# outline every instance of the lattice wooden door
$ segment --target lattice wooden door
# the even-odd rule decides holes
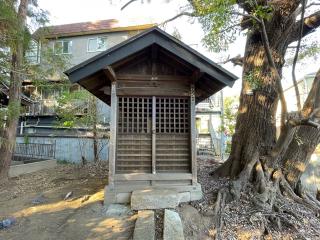
[[[117,144],[116,173],[132,173],[136,172],[145,173],[151,173],[153,168],[155,172],[190,172],[190,144],[189,121],[190,116],[189,111],[189,98],[141,97],[119,97],[118,106],[118,125]],[[152,148],[152,134],[154,134],[155,145],[155,152]],[[152,151],[155,155],[154,168],[152,165]],[[155,128],[151,127],[154,122]],[[154,133],[151,129],[155,129]]]

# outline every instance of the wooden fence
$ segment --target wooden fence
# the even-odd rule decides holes
[[[55,157],[55,152],[56,144],[55,142],[51,144],[33,143],[16,143],[16,145],[14,155],[14,160],[17,161],[25,161],[23,162],[29,161],[29,162],[37,160],[41,160],[54,159]]]

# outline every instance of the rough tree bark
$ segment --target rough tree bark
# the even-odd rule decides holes
[[[281,165],[284,173],[287,180],[290,184],[293,189],[296,189],[300,178],[303,173],[308,165],[310,160],[311,155],[315,150],[315,149],[320,142],[320,130],[318,127],[317,129],[309,126],[299,126],[295,133],[294,137],[290,143],[282,159]],[[312,87],[304,105],[302,111],[303,117],[308,117],[316,109],[320,108],[320,68],[314,79]]]
[[[250,185],[253,192],[252,202],[262,211],[282,213],[280,201],[286,202],[285,196],[311,209],[317,214],[320,210],[320,203],[313,197],[303,193],[296,194],[294,190],[304,169],[299,166],[307,163],[309,155],[319,142],[319,129],[315,129],[314,125],[318,126],[318,123],[310,123],[320,102],[319,79],[319,72],[315,79],[312,90],[309,95],[302,112],[296,114],[289,114],[284,111],[279,138],[276,138],[276,111],[279,98],[283,93],[279,87],[279,78],[276,74],[272,74],[275,66],[281,78],[282,69],[284,64],[284,56],[289,44],[297,40],[297,32],[301,32],[297,26],[301,26],[301,22],[296,22],[297,12],[300,1],[271,1],[273,5],[272,17],[268,21],[262,20],[257,23],[249,25],[251,29],[248,35],[243,63],[243,81],[235,133],[232,139],[232,147],[229,159],[211,174],[218,176],[227,176],[231,178],[229,186],[219,190],[215,207],[216,211],[230,201],[241,198],[241,193],[245,193],[246,187]],[[320,23],[320,11],[304,19],[303,37],[312,32]],[[217,233],[220,231],[222,214],[216,214],[215,218]],[[295,136],[299,134],[304,145],[297,144]],[[250,13],[251,4],[240,6]],[[280,221],[278,217],[268,219],[278,225]],[[269,44],[266,43],[263,30],[266,30],[267,37]],[[270,50],[272,58],[267,54]],[[218,233],[216,238],[220,239]],[[285,106],[284,101],[280,102]]]
[[[16,132],[20,113],[21,95],[21,87],[23,79],[24,47],[24,41],[23,37],[18,37],[14,44],[15,47],[11,49],[12,53],[11,68],[10,78],[9,99],[7,125],[2,131],[0,150],[0,180],[6,180],[8,177],[8,173],[10,165],[14,150],[16,138]],[[28,0],[21,0],[19,6],[17,16],[19,23],[19,29],[17,29],[20,34],[19,36],[23,36],[27,14]]]
[[[99,161],[98,146],[99,142],[98,144],[97,120],[98,116],[97,117],[98,110],[97,101],[95,97],[93,97],[93,116],[93,135],[93,146],[94,158],[94,162],[98,162]]]
[[[266,53],[261,35],[261,30],[253,25],[251,30],[247,37],[245,53],[243,63],[243,78],[242,89],[240,99],[239,112],[236,125],[235,133],[232,139],[232,145],[230,157],[225,163],[213,173],[213,175],[222,176],[229,176],[236,179],[255,155],[261,156],[260,157],[268,155],[276,145],[277,141],[276,136],[276,125],[275,127],[277,105],[279,98],[276,86],[276,78],[270,72],[270,65],[267,59]],[[274,3],[274,11],[270,20],[265,23],[267,33],[271,50],[276,68],[281,76],[284,63],[284,56],[289,44],[297,40],[299,33],[300,21],[296,22],[297,12],[300,1],[289,1],[283,0]],[[304,28],[303,37],[312,32],[312,30],[319,26],[320,21],[320,11],[306,18]],[[243,6],[248,9],[251,6]],[[250,9],[245,10],[250,11]]]

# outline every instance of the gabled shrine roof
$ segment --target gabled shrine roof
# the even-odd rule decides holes
[[[88,89],[88,87],[82,84],[85,80],[87,83],[89,78],[92,81],[101,81],[101,78],[93,77],[96,75],[108,66],[111,66],[142,51],[150,46],[155,45],[163,49],[178,59],[193,67],[201,76],[195,84],[196,91],[199,90],[197,101],[198,102],[214,94],[226,86],[232,87],[235,81],[239,78],[208,58],[204,56],[181,41],[170,35],[157,27],[153,27],[139,34],[132,37],[125,41],[69,69],[65,73],[69,78],[72,83],[78,83],[86,88],[92,93],[104,101],[108,103],[105,99],[102,99],[98,92]]]

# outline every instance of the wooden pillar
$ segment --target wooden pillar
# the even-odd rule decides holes
[[[196,134],[195,115],[195,89],[194,84],[191,84],[190,89],[190,141],[191,151],[192,177],[192,183],[193,185],[197,183],[197,162],[196,143]]]
[[[108,185],[112,188],[114,187],[115,164],[116,156],[116,146],[117,126],[117,119],[118,105],[118,101],[116,93],[116,87],[117,85],[115,80],[111,84],[111,112],[110,127],[110,131],[109,152],[109,181]]]
[[[155,174],[156,174],[156,98],[154,95],[152,98],[152,173]]]

